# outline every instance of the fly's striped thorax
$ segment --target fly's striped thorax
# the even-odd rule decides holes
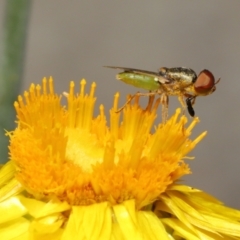
[[[164,67],[160,69],[159,74],[161,76],[173,83],[178,85],[180,87],[178,88],[183,88],[188,87],[188,86],[193,84],[196,81],[197,77],[196,72],[189,68],[178,67],[180,68],[166,68]]]

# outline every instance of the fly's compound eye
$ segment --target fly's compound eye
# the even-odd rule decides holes
[[[200,95],[204,95],[211,94],[216,89],[215,84],[215,79],[212,73],[208,70],[204,69],[204,70],[200,72],[195,83],[194,84],[194,88],[196,92]]]

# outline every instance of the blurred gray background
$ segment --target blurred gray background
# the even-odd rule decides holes
[[[111,107],[113,96],[117,91],[121,91],[121,103],[124,103],[126,94],[140,90],[115,80],[117,71],[101,67],[107,65],[129,67],[155,71],[161,66],[172,67],[183,66],[192,68],[198,73],[205,68],[211,70],[217,79],[221,76],[221,80],[217,87],[217,91],[210,96],[197,98],[195,107],[196,114],[200,117],[201,123],[194,129],[193,138],[206,129],[208,131],[208,135],[191,154],[196,157],[194,161],[189,161],[193,174],[184,178],[184,183],[204,190],[217,197],[230,206],[240,208],[240,143],[240,109],[239,105],[240,85],[239,79],[240,49],[240,0],[203,0],[199,1],[181,0],[165,1],[161,0],[151,1],[121,0],[83,1],[45,0],[41,1],[33,1],[28,33],[26,60],[24,75],[24,82],[21,92],[29,87],[30,82],[39,83],[44,76],[54,76],[55,88],[58,93],[68,89],[69,80],[78,81],[82,78],[87,78],[89,86],[92,81],[97,81],[97,101],[96,114],[98,110],[98,105],[103,103],[107,109]],[[174,96],[170,101],[170,114],[180,104]],[[4,2],[0,0],[0,25],[2,28]],[[147,103],[147,98],[143,100],[143,105]]]

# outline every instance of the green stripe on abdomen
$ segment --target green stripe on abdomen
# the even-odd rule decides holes
[[[160,83],[154,80],[158,77],[156,77],[144,75],[142,74],[132,73],[122,72],[124,73],[119,73],[116,78],[128,84],[135,86],[135,87],[153,91],[154,90],[158,90],[160,87]]]

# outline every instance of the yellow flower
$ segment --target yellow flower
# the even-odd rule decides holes
[[[137,98],[133,104],[128,104],[121,112],[117,112],[119,95],[115,94],[113,107],[110,111],[110,127],[107,127],[103,104],[100,108],[100,112],[97,117],[93,118],[94,106],[96,99],[94,95],[96,84],[92,84],[89,94],[85,94],[85,80],[80,81],[80,93],[74,96],[74,82],[70,83],[70,92],[64,94],[67,98],[67,109],[60,104],[61,97],[54,93],[53,81],[44,79],[42,88],[32,84],[28,92],[24,92],[24,99],[20,96],[14,104],[17,114],[17,128],[12,132],[7,132],[10,139],[9,151],[11,160],[0,169],[0,239],[8,240],[13,239],[55,239],[98,240],[167,239],[234,239],[240,239],[240,212],[226,207],[220,202],[209,195],[197,189],[178,184],[177,180],[182,176],[191,172],[184,159],[190,158],[186,156],[206,134],[206,131],[193,141],[188,138],[199,119],[194,118],[191,124],[186,128],[187,118],[179,115],[181,111],[177,109],[175,114],[165,123],[154,127],[153,133],[151,133],[159,103],[151,98],[146,109],[140,108]]]

